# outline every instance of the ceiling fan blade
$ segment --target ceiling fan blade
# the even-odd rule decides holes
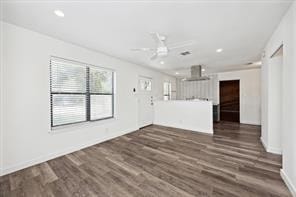
[[[163,36],[156,32],[154,32],[150,33],[150,34],[155,41],[159,44],[163,44],[166,38],[164,37],[166,36]]]
[[[145,51],[143,52],[148,51],[154,51],[154,49],[148,48],[135,48],[130,50],[135,51]]]
[[[172,50],[185,47],[194,45],[195,43],[195,41],[186,41],[188,42],[184,42],[178,43],[168,46],[169,50]]]

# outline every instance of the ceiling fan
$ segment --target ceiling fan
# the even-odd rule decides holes
[[[142,48],[130,49],[133,51],[139,51],[148,52],[152,52],[153,56],[152,54],[151,60],[154,60],[160,57],[166,57],[170,51],[180,48],[192,45],[194,44],[194,41],[190,41],[168,45],[167,47],[166,42],[167,37],[158,33],[149,33],[156,42],[156,48]]]

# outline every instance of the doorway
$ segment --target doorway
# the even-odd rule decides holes
[[[219,82],[220,92],[220,119],[221,121],[240,122],[240,81],[238,80],[230,80],[228,81],[221,81]]]

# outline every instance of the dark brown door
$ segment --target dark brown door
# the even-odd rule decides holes
[[[240,97],[239,80],[232,80],[230,81],[220,81],[220,120],[223,121],[240,122]]]

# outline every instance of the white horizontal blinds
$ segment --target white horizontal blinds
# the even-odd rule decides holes
[[[90,93],[97,93],[108,94],[112,94],[113,92],[113,72],[110,70],[98,68],[90,67]]]
[[[113,71],[106,69],[89,66],[87,64],[55,58],[51,58],[51,123],[52,127],[86,121],[105,119],[113,117],[114,111],[113,107],[114,105]]]
[[[86,97],[85,95],[81,95],[59,94],[52,94],[52,126],[62,125],[79,122],[86,121]]]
[[[171,83],[167,82],[164,82],[164,100],[170,100],[171,94]]]
[[[113,117],[113,101],[114,97],[113,86],[113,72],[109,70],[98,68],[90,67],[89,72],[89,76],[90,82],[89,80],[90,108],[90,120],[96,120],[108,118]]]
[[[52,92],[73,93],[86,93],[86,77],[87,73],[86,71],[87,67],[83,65],[76,64],[72,62],[64,61],[55,59],[51,59],[51,68]]]
[[[80,65],[79,63],[71,62],[59,59],[51,59],[51,120],[52,126],[64,125],[72,123],[82,122],[88,120],[86,115],[87,111],[87,82],[86,84],[87,76],[87,67],[84,65]]]
[[[112,107],[113,109],[112,102],[112,95],[92,95],[90,96],[91,104],[91,110],[90,108],[91,114],[91,120],[95,120],[108,118],[113,116],[113,112]]]

